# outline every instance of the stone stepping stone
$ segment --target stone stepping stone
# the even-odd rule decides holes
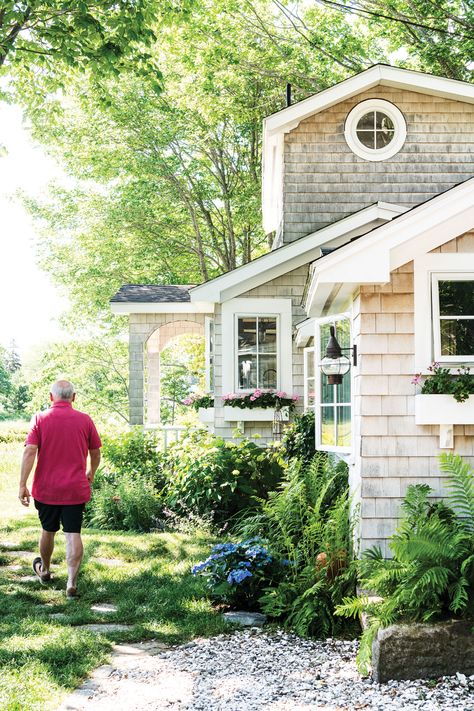
[[[24,566],[20,564],[12,564],[14,565],[2,566],[3,571],[4,570],[5,570],[13,572],[21,570]]]
[[[9,541],[1,540],[0,541],[0,552],[3,552],[9,550],[15,550],[17,546],[18,545]]]
[[[102,624],[88,624],[77,626],[76,629],[82,629],[87,631],[100,633],[115,632],[119,632],[131,630],[133,627],[132,625],[108,623]]]
[[[51,619],[54,619],[60,621],[67,619],[67,615],[64,613],[52,613],[49,615]]]
[[[237,611],[227,612],[223,614],[224,621],[244,627],[261,627],[266,623],[267,619],[266,615],[257,612]]]
[[[106,603],[102,603],[100,604],[96,604],[91,606],[91,611],[94,612],[101,614],[109,614],[117,612],[117,608],[115,605]]]
[[[20,582],[38,582],[39,585],[40,583],[38,576],[34,575],[30,575],[32,576],[24,576],[20,578],[19,579]]]
[[[119,567],[125,564],[122,560],[103,557],[93,557],[93,560],[101,564],[111,567]]]

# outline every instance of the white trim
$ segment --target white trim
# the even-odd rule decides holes
[[[395,105],[388,101],[380,99],[368,99],[356,105],[349,113],[346,118],[344,129],[344,133],[345,139],[350,149],[358,156],[365,160],[378,162],[392,157],[401,150],[405,142],[407,131],[406,122],[402,113]],[[375,148],[371,149],[361,143],[357,133],[357,127],[358,123],[363,116],[372,111],[379,111],[385,113],[392,121],[394,125],[394,133],[391,143],[380,149]]]
[[[317,369],[315,353],[316,354],[315,346],[310,347],[305,347],[303,353],[303,384],[304,406],[305,411],[312,408],[308,403],[309,397],[309,392],[308,383],[310,379],[314,381],[314,385],[313,389],[315,403],[316,401],[316,382],[319,376]],[[309,367],[308,360],[313,359],[313,376],[308,376]],[[314,324],[312,324],[313,330],[314,333]],[[312,407],[314,411],[314,404]]]
[[[275,412],[274,408],[243,408],[227,406],[224,406],[224,420],[230,422],[254,422],[273,421]],[[289,411],[288,407],[283,407],[281,410],[282,421],[289,421]]]
[[[215,319],[206,315],[204,324],[205,330],[205,388],[207,393],[214,392],[215,386],[215,361],[216,357],[215,352]],[[211,324],[213,327],[213,353],[214,383],[214,387],[211,392],[210,375],[211,370],[210,357],[211,329]]]
[[[264,228],[266,233],[278,230],[281,217],[278,207],[282,195],[273,193],[274,188],[283,181],[283,154],[281,143],[284,135],[298,126],[301,121],[377,85],[403,89],[468,103],[474,103],[474,86],[466,82],[438,77],[420,72],[382,65],[376,65],[319,93],[280,111],[266,118],[263,123],[263,144],[262,207]]]
[[[434,319],[432,295],[432,275],[443,275],[447,278],[454,278],[469,275],[474,279],[474,253],[431,253],[417,257],[414,261],[414,319],[415,341],[415,371],[428,374],[427,368],[433,360],[446,364],[472,363],[474,359],[469,357],[457,358],[441,356],[437,357],[434,343],[433,330]]]
[[[295,345],[298,347],[306,347],[310,339],[314,337],[314,319],[307,319],[295,325],[296,334],[295,332]]]
[[[234,392],[245,392],[238,390],[236,377],[237,349],[235,326],[236,317],[242,314],[254,316],[278,316],[279,325],[278,329],[277,358],[277,372],[279,380],[279,388],[291,394],[293,389],[292,366],[292,299],[276,298],[240,298],[225,302],[222,306],[222,342],[221,349],[223,394]]]
[[[294,242],[268,253],[257,259],[190,290],[191,301],[205,301],[224,302],[308,263],[320,256],[320,246],[332,243],[337,247],[354,237],[363,234],[405,212],[407,207],[384,202],[378,202]]]
[[[351,377],[351,403],[321,403],[321,373],[317,374],[315,381],[315,441],[317,450],[350,455],[352,456],[354,445],[354,368],[351,361],[351,368],[346,377]],[[351,447],[342,447],[335,445],[323,445],[321,439],[322,431],[321,408],[325,406],[332,407],[344,406],[350,407],[351,423]],[[315,319],[315,374],[321,361],[320,326],[326,324],[344,320],[348,320],[350,329],[350,341],[352,345],[352,322],[351,313],[344,312],[333,316]]]
[[[188,302],[161,302],[156,303],[152,302],[111,302],[111,311],[115,314],[131,314],[162,313],[206,313],[210,314],[214,313],[215,305],[213,302],[196,301],[192,303]]]
[[[337,295],[339,308],[348,301],[355,287],[361,284],[388,283],[391,271],[432,250],[471,229],[474,224],[474,177],[463,183],[412,209],[395,220],[377,228],[319,260],[313,265],[311,282],[305,306],[308,316],[318,316],[331,308],[337,310],[331,303]],[[443,253],[443,258],[451,256]]]
[[[432,303],[434,359],[437,362],[443,362],[457,364],[468,362],[474,362],[474,353],[460,356],[447,356],[441,354],[441,321],[444,317],[440,317],[439,300],[439,280],[452,281],[472,281],[474,285],[474,271],[470,273],[468,272],[439,272],[431,274],[431,289]],[[474,314],[470,316],[462,316],[464,320],[474,319]]]

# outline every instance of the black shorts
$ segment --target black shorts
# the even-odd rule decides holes
[[[52,505],[39,502],[35,499],[35,507],[38,511],[39,517],[43,530],[50,532],[58,532],[61,522],[64,533],[80,533],[81,529],[85,504],[65,505]]]

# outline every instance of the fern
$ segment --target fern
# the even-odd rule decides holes
[[[449,498],[453,507],[463,519],[463,523],[469,531],[474,531],[474,477],[473,472],[469,465],[458,455],[451,453],[442,453],[439,458],[440,460],[440,468],[450,476],[446,485],[449,491]]]

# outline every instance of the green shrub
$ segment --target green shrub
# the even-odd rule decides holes
[[[474,618],[474,483],[473,472],[461,457],[451,454],[441,454],[441,467],[448,475],[449,500],[452,507],[440,502],[434,503],[427,498],[434,493],[427,484],[409,486],[402,506],[403,518],[389,545],[393,555],[393,559],[385,560],[379,548],[372,548],[365,552],[359,564],[361,586],[384,599],[371,603],[368,598],[352,598],[344,600],[336,612],[341,615],[357,616],[362,612],[367,613],[371,624],[362,637],[358,661],[360,670],[365,674],[370,661],[372,641],[378,629],[398,621],[423,622],[453,618]]]
[[[198,516],[209,517],[217,524],[227,523],[235,514],[256,505],[257,499],[266,498],[267,492],[273,489],[281,479],[283,470],[277,448],[262,448],[247,440],[243,440],[238,443],[223,440],[202,430],[197,432],[190,432],[186,437],[170,446],[166,454],[166,496],[167,506],[172,510],[185,515],[190,512]]]
[[[298,458],[307,464],[311,461],[315,454],[315,415],[313,411],[308,411],[301,415],[295,416],[294,420],[286,430],[282,442],[285,459],[289,460],[293,458]]]
[[[100,470],[97,474],[94,484],[92,498],[86,508],[85,517],[85,525],[105,530],[119,530],[143,532],[147,532],[156,527],[162,512],[162,500],[152,481],[148,478],[131,475],[121,475],[111,474],[106,471]]]
[[[211,596],[218,601],[226,603],[234,607],[245,606],[245,609],[255,609],[258,605],[258,600],[265,586],[281,578],[287,561],[280,562],[273,557],[263,541],[258,538],[248,540],[235,543],[229,542],[215,545],[212,549],[209,557],[192,568],[193,575],[200,575],[205,577]]]
[[[289,564],[286,576],[277,586],[268,586],[260,600],[261,609],[270,616],[282,619],[284,624],[302,635],[314,635],[322,637],[340,632],[343,626],[340,619],[334,615],[335,606],[355,589],[355,567],[352,561],[352,526],[350,522],[350,506],[347,465],[341,461],[337,462],[323,453],[318,453],[308,465],[295,459],[291,463],[283,482],[277,490],[269,494],[268,500],[262,503],[261,510],[240,523],[238,530],[243,537],[259,535],[267,541],[270,548],[278,558],[287,559]]]
[[[155,482],[159,489],[164,482],[162,474],[163,453],[158,449],[161,441],[158,433],[150,431],[144,432],[139,427],[128,432],[112,437],[104,436],[102,453],[108,470],[119,476],[130,476],[149,479]]]

